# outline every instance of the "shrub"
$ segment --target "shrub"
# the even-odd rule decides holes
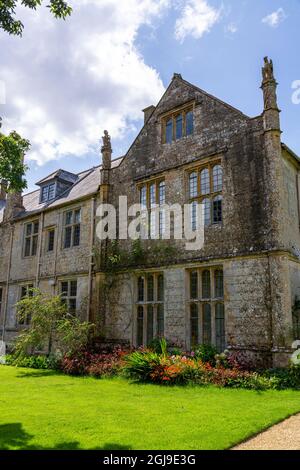
[[[209,345],[198,345],[194,350],[192,354],[195,358],[196,359],[200,360],[204,363],[208,363],[212,365],[213,367],[216,363],[216,359],[215,358],[218,353],[217,349],[213,346]]]
[[[266,378],[273,381],[274,385],[274,388],[281,390],[289,388],[300,390],[300,367],[296,365],[293,365],[288,368],[282,369],[278,368],[269,370],[264,372],[263,375]]]
[[[21,356],[8,355],[5,357],[6,361],[6,365],[11,365],[24,368],[41,369],[45,370],[50,369],[58,369],[58,362],[56,358],[52,356],[48,357],[43,355]]]
[[[151,379],[151,374],[156,366],[160,365],[161,356],[157,353],[149,350],[143,351],[136,351],[132,353],[125,357],[125,365],[123,369],[125,373],[128,377],[142,381],[146,381]]]
[[[96,353],[91,353],[86,351],[82,351],[76,354],[71,355],[65,355],[60,366],[63,372],[70,375],[90,375],[96,377],[109,376],[116,375],[121,369],[124,364],[123,361],[124,356],[129,352],[118,346],[112,349],[104,349],[100,352]]]

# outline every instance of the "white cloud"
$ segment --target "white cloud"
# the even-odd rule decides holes
[[[278,10],[268,15],[262,19],[262,22],[266,24],[271,27],[276,28],[282,22],[287,18],[287,16],[283,8],[279,8]]]
[[[41,164],[69,155],[81,157],[99,147],[99,140],[104,128],[108,129],[113,138],[122,138],[134,125],[134,121],[141,118],[141,109],[157,102],[164,91],[164,87],[157,71],[146,64],[136,45],[136,36],[141,25],[150,24],[160,16],[170,4],[170,0],[127,0],[123,2],[116,0],[71,0],[74,10],[71,18],[64,22],[52,19],[47,8],[41,8],[35,12],[19,9],[25,26],[23,39],[11,37],[1,31],[1,59],[0,78],[6,83],[7,101],[1,109],[4,131],[15,129],[32,142],[32,148],[28,158]]]
[[[175,36],[178,41],[183,42],[186,37],[190,35],[197,39],[202,37],[205,33],[209,32],[216,22],[220,19],[221,9],[217,9],[213,7],[205,0],[188,0],[182,8],[181,16],[177,20],[175,26]]]

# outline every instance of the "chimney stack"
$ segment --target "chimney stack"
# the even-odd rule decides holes
[[[144,123],[145,125],[148,121],[150,117],[154,111],[156,109],[154,105],[152,105],[148,107],[144,109],[143,108],[144,118]]]
[[[101,146],[102,160],[101,176],[100,183],[100,192],[101,202],[108,202],[109,182],[110,178],[111,162],[112,153],[111,140],[107,130],[104,131],[104,136],[102,137],[103,143],[102,148]]]

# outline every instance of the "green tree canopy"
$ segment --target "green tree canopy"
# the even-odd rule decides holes
[[[23,31],[24,27],[23,23],[15,17],[16,12],[16,8],[18,5],[22,5],[31,9],[35,10],[42,4],[42,0],[0,0],[0,28],[12,35],[22,36]],[[47,6],[50,10],[50,11],[54,16],[56,18],[64,19],[72,13],[72,8],[66,1],[62,0],[50,0],[50,2]]]
[[[6,181],[7,189],[10,192],[22,191],[27,187],[27,183],[24,177],[27,168],[24,162],[24,155],[30,149],[30,144],[28,140],[22,138],[17,132],[13,131],[7,136],[1,133],[0,134],[0,182]]]

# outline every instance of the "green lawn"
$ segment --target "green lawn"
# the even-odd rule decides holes
[[[120,378],[114,379],[97,380],[92,378],[74,378],[47,371],[39,371],[0,366],[0,449],[154,449],[226,449],[276,422],[300,410],[300,392],[288,391],[279,392],[275,391],[260,392],[199,387],[167,388],[151,385],[132,384]]]

